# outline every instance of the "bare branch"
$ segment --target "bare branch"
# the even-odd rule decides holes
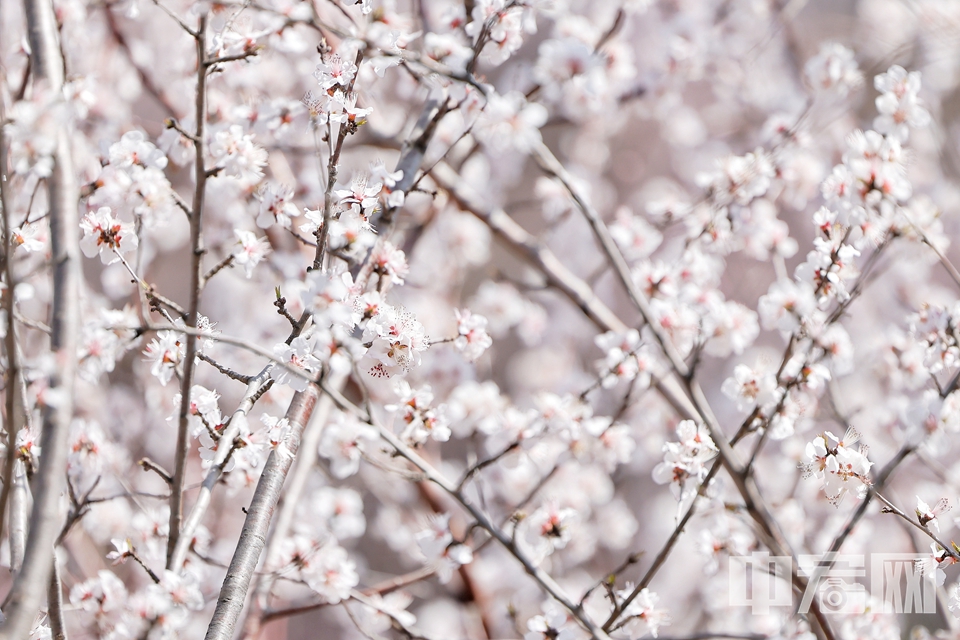
[[[207,363],[214,367],[222,374],[232,379],[248,384],[255,377],[252,376],[241,374],[221,365],[215,360],[200,352],[197,357],[202,361]]]
[[[8,153],[7,138],[4,129],[0,126],[0,206],[3,216],[3,230],[2,235],[4,276],[6,292],[2,299],[3,307],[6,312],[6,326],[4,340],[6,367],[4,382],[6,388],[4,426],[7,437],[3,471],[3,486],[0,495],[0,539],[2,539],[6,513],[13,481],[14,467],[16,463],[16,437],[22,423],[16,401],[18,394],[11,391],[20,384],[19,356],[15,321],[17,317],[14,292],[16,288],[16,280],[13,265],[13,247],[12,236],[13,222],[8,191],[8,180],[6,172],[8,164]],[[0,98],[0,122],[5,121],[4,102]]]
[[[61,581],[58,561],[54,552],[48,592],[48,618],[52,636],[52,640],[67,640],[66,630],[63,618],[63,591]]]
[[[431,174],[441,188],[448,192],[461,207],[486,223],[493,233],[511,249],[543,272],[550,286],[555,287],[569,298],[598,326],[605,331],[625,331],[627,327],[599,298],[590,286],[568,270],[552,251],[540,244],[535,237],[521,227],[501,209],[488,207],[480,201],[478,196],[470,190],[457,173],[447,163],[440,163],[431,170]]]
[[[178,573],[183,563],[194,535],[210,503],[213,490],[223,473],[224,468],[233,450],[233,442],[239,434],[249,412],[252,408],[262,386],[267,383],[272,365],[268,365],[256,376],[249,381],[243,398],[232,415],[229,424],[221,436],[213,462],[201,486],[200,492],[194,505],[185,521],[181,535],[171,553],[168,568]]]
[[[234,254],[230,254],[218,263],[205,274],[201,277],[201,289],[205,287],[209,280],[218,273],[225,268],[232,266],[235,258]]]
[[[318,389],[313,384],[304,391],[296,393],[286,413],[290,426],[288,438],[281,449],[273,450],[268,457],[249,508],[237,547],[223,583],[212,620],[205,636],[205,640],[231,640],[246,598],[246,594],[265,544],[267,532],[287,474],[300,446],[301,434],[305,424],[309,421],[318,398]]]
[[[10,531],[9,540],[11,551],[11,570],[15,573],[19,573],[22,566],[25,552],[27,528],[27,509],[28,495],[27,480],[22,462],[16,461],[10,500]]]
[[[517,546],[515,542],[500,529],[456,487],[404,443],[393,433],[379,424],[371,423],[377,428],[382,439],[386,440],[398,453],[422,471],[430,481],[439,486],[465,508],[481,527],[487,531],[518,560],[526,571],[541,587],[570,612],[595,640],[608,640],[607,633],[597,625],[581,610],[549,575],[531,562]]]
[[[158,0],[153,0],[154,4],[163,11],[175,21],[176,21],[183,31],[195,39],[200,39],[201,35],[198,31],[191,28],[178,16],[169,9]]]
[[[239,54],[228,55],[206,60],[204,64],[211,69],[217,65],[228,62],[246,60],[257,55],[260,52],[254,48],[253,50],[245,51]]]
[[[264,557],[268,564],[275,558],[293,523],[297,508],[310,476],[315,467],[315,457],[311,453],[317,450],[324,428],[328,421],[333,405],[331,398],[325,394],[320,398],[311,418],[304,429],[300,447],[311,454],[297,458],[274,524],[267,539]],[[276,577],[270,574],[258,574],[253,585],[255,598],[246,612],[247,620],[243,626],[243,637],[256,638],[261,625],[266,619],[258,613],[266,608],[268,598]],[[334,387],[339,388],[343,382],[335,382]]]
[[[196,35],[197,77],[195,113],[196,127],[194,142],[195,154],[195,187],[190,219],[191,255],[192,259],[189,308],[186,317],[186,326],[196,328],[198,323],[200,298],[203,281],[203,254],[202,218],[205,197],[207,174],[205,163],[205,147],[203,143],[206,121],[206,93],[207,71],[206,42],[207,14],[202,14]],[[186,479],[186,470],[190,441],[188,422],[190,402],[197,349],[197,337],[188,334],[184,351],[181,393],[170,514],[167,553],[167,568],[172,569],[177,565],[174,555],[179,543],[183,505],[183,492]]]
[[[875,490],[873,493],[877,499],[885,505],[881,512],[886,513],[892,513],[919,530],[936,543],[940,548],[944,550],[946,555],[954,559],[954,561],[960,560],[960,554],[955,550],[953,546],[941,540],[930,528],[907,515],[890,501]]]
[[[173,477],[157,463],[148,458],[144,457],[137,463],[146,471],[153,471],[165,482],[169,485],[173,484]]]
[[[73,169],[68,131],[63,127],[58,131],[52,173],[48,181],[53,273],[53,300],[51,345],[57,364],[49,379],[50,396],[57,401],[44,409],[41,440],[42,454],[34,490],[34,502],[22,570],[14,580],[5,610],[6,620],[0,632],[0,639],[21,639],[28,634],[47,587],[53,559],[51,551],[60,525],[59,499],[64,487],[68,437],[73,410],[73,387],[77,363],[78,297],[80,275],[78,205],[79,191]],[[63,83],[63,60],[60,52],[56,19],[50,0],[24,0],[35,85],[45,85],[52,96],[59,96]]]

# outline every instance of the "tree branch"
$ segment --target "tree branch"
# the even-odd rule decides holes
[[[34,489],[34,502],[22,570],[14,580],[5,611],[7,618],[0,632],[0,640],[20,639],[27,636],[46,591],[53,559],[51,551],[60,525],[59,499],[64,487],[68,437],[73,410],[74,378],[77,364],[78,298],[80,276],[78,207],[79,191],[73,171],[69,135],[67,127],[61,127],[57,133],[52,173],[47,183],[51,231],[51,260],[53,267],[53,293],[51,346],[57,365],[50,375],[48,397],[53,400],[44,408],[41,441],[42,454]],[[35,86],[45,85],[52,98],[59,100],[63,83],[64,65],[60,50],[54,9],[51,0],[24,0]]]
[[[229,424],[221,436],[213,462],[205,477],[196,501],[184,523],[183,528],[168,562],[168,569],[178,572],[183,564],[194,534],[211,502],[213,489],[222,476],[224,467],[232,453],[234,440],[239,434],[249,412],[252,408],[262,386],[268,382],[272,365],[268,365],[256,376],[250,380],[243,398],[232,415]]]
[[[607,633],[592,621],[586,614],[547,573],[532,563],[517,546],[514,540],[491,522],[489,518],[449,481],[421,457],[400,440],[394,433],[368,418],[368,422],[378,429],[381,438],[385,440],[403,457],[423,472],[427,479],[437,485],[452,497],[473,516],[479,526],[485,530],[519,561],[525,570],[549,595],[566,608],[594,640],[609,640]]]
[[[196,108],[195,157],[195,189],[189,222],[192,252],[190,298],[186,322],[187,327],[196,328],[198,321],[200,296],[203,280],[203,255],[202,220],[207,174],[204,162],[205,147],[203,143],[206,120],[206,91],[207,71],[206,42],[207,14],[202,14],[196,36],[197,68]],[[197,348],[197,336],[187,334],[181,381],[181,402],[179,414],[169,525],[169,534],[167,550],[167,570],[176,568],[175,551],[179,543],[183,506],[183,495],[190,442],[188,422]]]
[[[8,158],[7,138],[3,127],[0,127],[0,208],[3,214],[2,252],[6,290],[3,299],[3,307],[6,313],[6,333],[4,340],[6,367],[4,382],[6,388],[4,426],[7,438],[3,474],[3,485],[0,494],[0,539],[2,539],[6,513],[12,487],[14,467],[16,462],[16,437],[22,423],[16,401],[18,394],[13,392],[14,387],[20,384],[19,356],[16,335],[16,312],[15,297],[16,281],[13,264],[13,252],[12,231],[14,226],[8,191],[8,178],[7,174]],[[0,122],[5,121],[4,104],[0,98]]]
[[[471,213],[486,224],[496,236],[513,251],[539,269],[545,276],[549,285],[559,290],[578,306],[592,322],[605,331],[623,332],[628,328],[600,299],[590,286],[575,275],[546,247],[540,244],[538,240],[519,225],[501,209],[486,206],[472,190],[465,184],[455,170],[446,163],[440,163],[431,169],[431,175],[441,188],[448,192],[463,210]]]
[[[290,425],[290,432],[284,446],[271,452],[265,465],[246,516],[239,542],[232,559],[220,592],[214,614],[204,640],[231,640],[245,601],[248,589],[265,543],[267,532],[287,474],[300,446],[301,434],[305,424],[309,421],[318,398],[319,391],[315,385],[310,385],[306,390],[295,394],[285,415]]]
[[[303,432],[301,446],[308,454],[297,458],[274,524],[269,534],[264,555],[265,563],[269,564],[279,552],[279,548],[285,539],[292,524],[302,494],[315,467],[316,460],[313,452],[317,451],[324,428],[327,424],[333,403],[330,397],[324,393]],[[241,625],[243,629],[243,638],[257,638],[264,618],[259,613],[265,609],[276,575],[260,573],[256,577],[253,585],[254,599],[246,613],[246,622]],[[334,386],[339,388],[343,383],[334,382]]]
[[[54,552],[48,592],[48,619],[52,636],[52,640],[67,640],[66,629],[63,618],[63,597],[61,580],[58,562],[55,550]]]

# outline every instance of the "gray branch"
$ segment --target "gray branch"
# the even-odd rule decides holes
[[[62,523],[59,508],[60,497],[64,489],[69,430],[73,409],[74,378],[77,364],[78,294],[80,277],[78,208],[79,192],[73,171],[67,127],[62,127],[58,133],[53,169],[48,184],[52,249],[53,295],[51,333],[51,345],[57,365],[49,380],[51,400],[43,411],[42,453],[34,489],[34,502],[22,571],[16,576],[9,595],[4,626],[0,630],[0,640],[17,640],[26,637],[36,617],[46,591],[53,559],[51,550]],[[36,85],[45,84],[51,95],[59,97],[63,82],[63,60],[60,52],[55,14],[51,0],[24,0],[31,52],[31,62]]]
[[[243,398],[230,419],[229,425],[222,435],[212,464],[201,486],[199,495],[184,524],[173,551],[168,568],[175,572],[179,572],[185,558],[194,534],[211,502],[213,490],[223,473],[225,465],[232,452],[234,439],[239,435],[241,426],[249,411],[253,408],[254,400],[263,384],[268,380],[272,365],[267,365],[260,373],[249,382]]]
[[[62,585],[58,562],[54,549],[52,568],[48,588],[48,619],[52,636],[52,640],[67,640],[67,633],[63,618],[63,600]]]
[[[276,522],[269,535],[264,556],[265,562],[269,563],[276,557],[280,543],[284,540],[292,524],[300,498],[315,467],[317,451],[323,431],[333,406],[331,398],[324,394],[321,398],[312,418],[304,429],[301,446],[305,454],[297,458],[293,471],[277,515]],[[246,613],[247,621],[242,625],[243,631],[242,637],[255,639],[258,635],[261,624],[260,611],[264,609],[275,579],[272,574],[258,573],[255,578],[254,587],[255,600]],[[334,386],[338,388],[343,385],[335,382]]]
[[[306,390],[295,394],[285,416],[290,425],[290,433],[284,445],[287,451],[277,449],[271,452],[265,465],[246,516],[239,541],[221,589],[214,614],[205,636],[205,640],[231,640],[245,601],[248,590],[265,544],[268,529],[288,472],[299,449],[301,436],[304,426],[311,418],[319,393],[316,385],[310,385]]]
[[[28,495],[27,484],[22,462],[15,460],[10,501],[10,527],[9,540],[11,559],[11,571],[16,573],[20,571],[24,560],[27,528],[27,509]]]

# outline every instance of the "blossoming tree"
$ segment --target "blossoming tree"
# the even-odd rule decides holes
[[[2,211],[2,446],[0,450],[0,638],[233,638],[630,639],[652,636],[847,640],[960,637],[954,523],[944,516],[960,493],[956,455],[960,433],[960,274],[950,261],[960,180],[956,143],[960,2],[869,0],[824,3],[732,0],[357,0],[9,0],[0,4],[0,203]],[[908,618],[853,580],[837,606],[798,559],[846,554],[910,553],[936,595],[936,614]],[[737,607],[731,571],[759,554],[787,559],[775,576],[791,596],[775,608]]]

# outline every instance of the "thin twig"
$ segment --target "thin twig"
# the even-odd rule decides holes
[[[960,273],[950,261],[936,246],[930,239],[922,228],[917,224],[913,220],[907,211],[906,207],[902,207],[898,209],[900,212],[917,233],[925,244],[931,248],[936,255],[946,271],[957,285],[960,286]]]
[[[222,374],[232,379],[248,384],[255,376],[241,374],[221,365],[216,361],[203,353],[199,353],[197,357],[202,361],[207,363],[214,367]]]
[[[765,504],[753,478],[749,474],[728,442],[701,389],[663,326],[658,322],[649,301],[633,280],[628,264],[601,217],[590,205],[576,187],[570,175],[545,144],[541,142],[533,146],[532,154],[543,170],[560,181],[584,215],[602,249],[631,300],[639,311],[678,380],[668,379],[660,381],[668,388],[681,387],[674,395],[679,399],[686,396],[699,415],[699,421],[706,425],[717,447],[719,457],[745,503],[747,511],[760,528],[770,549],[777,555],[795,555]],[[816,599],[810,605],[810,611],[827,640],[833,640],[835,636]],[[791,580],[799,590],[806,592],[807,579],[791,566]]]
[[[159,584],[160,580],[159,576],[151,569],[147,566],[143,560],[134,552],[129,552],[128,555],[136,562],[141,566],[155,584]]]
[[[405,444],[392,432],[374,421],[370,423],[377,428],[381,438],[385,440],[402,456],[423,472],[429,480],[445,491],[473,516],[480,527],[484,529],[520,562],[524,569],[543,589],[568,610],[587,632],[596,640],[609,640],[607,633],[591,620],[571,599],[555,581],[545,572],[534,564],[520,549],[515,542],[498,527],[455,486]]]
[[[230,254],[222,260],[201,277],[201,288],[205,287],[209,280],[218,273],[225,268],[232,266],[235,258],[235,254]]]
[[[891,513],[899,517],[904,521],[918,529],[936,543],[950,557],[956,561],[960,559],[960,554],[955,550],[953,546],[941,540],[930,528],[907,515],[890,501],[874,489],[873,493],[877,499],[885,505],[881,512],[887,513]]]
[[[145,471],[153,471],[165,482],[169,485],[173,485],[173,479],[171,475],[157,463],[147,457],[143,457],[138,463]]]
[[[425,567],[384,581],[361,591],[366,596],[383,595],[433,576],[437,571],[431,567]],[[265,611],[262,616],[262,624],[266,624],[274,620],[307,613],[330,605],[327,601],[316,603],[293,606],[283,609]]]
[[[178,16],[170,10],[158,0],[153,0],[154,4],[179,24],[182,30],[195,39],[200,39],[200,33],[191,28]]]

